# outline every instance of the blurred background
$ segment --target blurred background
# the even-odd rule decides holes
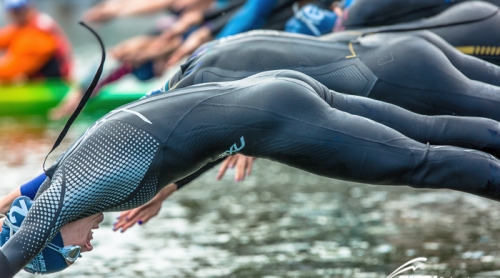
[[[343,277],[385,277],[407,261],[419,257],[427,258],[427,267],[417,273],[450,277],[500,277],[500,203],[462,193],[442,190],[417,190],[406,187],[373,186],[326,179],[259,158],[253,172],[244,182],[235,183],[231,172],[221,181],[215,180],[216,168],[167,200],[159,214],[145,225],[134,227],[124,233],[112,232],[112,224],[119,213],[106,213],[104,222],[94,235],[94,251],[85,254],[75,265],[52,277]],[[73,64],[71,76],[58,78],[23,74],[5,79],[0,88],[0,195],[4,195],[41,172],[43,161],[71,111],[70,95],[80,96],[88,75],[92,76],[100,49],[94,37],[77,23],[91,8],[103,2],[93,0],[43,0],[30,2],[40,11],[47,14],[61,27],[71,44]],[[93,24],[107,46],[111,62],[104,78],[118,74],[120,78],[105,84],[73,126],[63,143],[50,157],[47,165],[100,116],[121,104],[137,99],[148,91],[161,87],[183,59],[200,44],[219,35],[198,36],[197,45],[183,45],[196,30],[187,31],[181,28],[178,34],[166,34],[162,42],[147,41],[167,49],[165,57],[142,56],[133,51],[143,48],[140,41],[126,41],[143,35],[168,30],[190,9],[182,6],[181,13],[163,8],[141,15],[130,15],[96,20]],[[129,74],[154,58],[154,65],[148,65],[149,77],[142,78],[142,72]],[[4,8],[0,18],[0,26],[6,26],[10,21]],[[327,7],[332,11],[348,4]],[[207,11],[208,7],[202,5],[194,10]],[[15,277],[32,277],[24,272]]]
[[[85,12],[102,1],[98,0],[81,0],[77,1],[59,0],[33,0],[32,3],[41,11],[47,14],[57,21],[64,31],[70,40],[74,48],[76,57],[81,59],[85,54],[94,56],[96,51],[99,49],[91,34],[78,24]],[[113,46],[126,39],[143,33],[155,26],[156,20],[165,14],[161,12],[156,12],[146,16],[130,17],[119,17],[105,24],[98,26],[99,32],[105,44],[109,46]],[[0,23],[3,27],[10,22],[6,13],[4,5],[0,19]]]

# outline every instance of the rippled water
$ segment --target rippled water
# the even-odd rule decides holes
[[[318,277],[385,277],[405,262],[418,257],[427,257],[427,267],[407,274],[429,274],[444,277],[500,277],[500,204],[492,201],[458,192],[430,190],[416,190],[406,187],[370,186],[322,178],[294,169],[261,159],[256,161],[254,173],[243,183],[234,183],[229,172],[223,181],[215,182],[215,171],[210,172],[166,201],[160,214],[144,226],[133,228],[122,234],[111,231],[111,224],[118,213],[106,213],[105,221],[94,235],[94,251],[87,254],[69,269],[52,277]],[[42,119],[2,118],[0,122],[0,194],[4,194],[41,172],[42,161],[62,126],[62,123],[50,123]],[[82,57],[95,50],[87,50],[93,43],[91,38],[76,26],[75,19],[92,1],[75,1],[71,5],[55,0],[42,2],[62,22],[77,45],[77,54]],[[109,45],[127,36],[129,30],[138,33],[145,31],[153,19],[145,17],[141,20],[118,21],[99,30]],[[93,119],[80,119],[51,160],[90,125]],[[17,277],[33,277],[24,272]]]

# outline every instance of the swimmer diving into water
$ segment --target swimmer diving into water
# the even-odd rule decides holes
[[[236,80],[261,71],[276,69],[294,69],[306,73],[330,88],[349,94],[362,95],[401,105],[407,109],[430,115],[448,114],[455,115],[478,115],[498,120],[498,87],[486,84],[500,85],[498,67],[460,53],[434,34],[426,31],[368,35],[352,42],[352,39],[360,36],[344,32],[325,36],[320,39],[273,32],[256,32],[209,44],[192,57],[171,80],[167,86],[179,88],[199,83],[219,81]],[[489,4],[471,1],[468,5],[476,7],[471,13],[475,21],[461,24],[441,27],[433,30],[448,30],[455,27],[473,33],[477,28],[491,25],[498,17],[498,9]],[[362,115],[387,125],[413,139],[423,143],[455,145],[487,151],[494,154],[494,150],[472,144],[464,145],[448,141],[436,140],[444,131],[433,129],[432,136],[420,136],[408,133],[390,124],[390,120],[382,121],[366,115]],[[463,14],[463,5],[456,5],[448,10],[447,16],[444,15],[417,23],[408,24],[408,28],[427,26],[437,26],[450,19],[457,18],[450,15]],[[213,162],[207,165],[195,173],[178,181],[168,189],[169,194],[185,185],[217,163]],[[33,198],[46,175],[42,175],[26,186],[21,187],[21,194]],[[392,26],[396,30],[405,30],[405,26]],[[480,142],[485,140],[475,137],[471,142]],[[465,133],[477,136],[480,132]],[[389,112],[387,119],[395,118]],[[381,32],[388,31],[382,28],[377,30]],[[237,58],[240,63],[232,63]],[[17,197],[18,193],[7,204]]]
[[[319,38],[272,31],[258,31],[207,44],[198,50],[167,83],[166,89],[179,88],[202,83],[238,80],[263,71],[283,69],[295,70],[306,74],[332,90],[343,93],[368,97],[397,105],[416,113],[427,115],[454,115],[483,117],[500,121],[500,67],[459,52],[436,35],[428,31],[422,31],[399,33],[379,33],[358,38],[353,41],[338,41],[327,36]]]
[[[485,152],[450,146],[439,146],[420,143],[387,126],[367,118],[344,111],[343,105],[348,102],[358,103],[362,108],[365,99],[357,97],[342,97],[306,75],[292,71],[273,71],[257,74],[239,81],[202,84],[151,96],[115,110],[94,124],[63,154],[49,170],[52,177],[44,182],[21,227],[0,249],[0,272],[6,277],[12,277],[28,263],[68,224],[105,211],[120,211],[137,207],[147,202],[166,185],[187,176],[209,162],[238,153],[255,157],[266,158],[326,177],[383,185],[407,185],[418,188],[452,189],[500,201],[500,160]],[[467,118],[480,122],[487,119]]]

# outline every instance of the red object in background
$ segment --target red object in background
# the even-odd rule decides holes
[[[49,62],[54,62],[61,78],[70,79],[72,65],[71,44],[58,24],[49,16],[43,13],[35,12],[27,24],[21,26],[12,24],[0,29],[0,48],[6,51],[0,58],[0,81],[12,81],[19,77],[38,78],[42,78],[46,76],[42,70]]]

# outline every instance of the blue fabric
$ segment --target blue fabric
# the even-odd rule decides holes
[[[215,3],[215,7],[218,8],[222,8],[226,7],[229,3],[229,0],[216,0]]]
[[[201,26],[196,26],[192,27],[188,30],[182,35],[183,40],[186,40],[194,31],[199,30],[197,29]]]
[[[285,31],[293,33],[297,33],[309,35],[319,36],[324,34],[331,33],[335,25],[337,18],[336,14],[330,10],[322,9],[312,4],[308,4],[301,8],[297,14],[289,20],[287,22],[285,26]],[[309,25],[306,23],[307,21]]]
[[[156,89],[158,90],[154,90],[147,93],[142,97],[140,98],[142,99],[156,95],[164,92],[163,89]],[[165,86],[168,86],[168,82],[167,80],[167,85]]]
[[[48,177],[43,173],[41,174],[30,181],[22,185],[20,188],[21,195],[29,198],[32,200],[34,199],[38,190],[41,185],[45,180]]]
[[[308,28],[306,24],[295,17],[292,17],[286,22],[285,29],[286,32],[303,34],[310,35],[314,35],[310,29]]]
[[[356,0],[345,0],[344,7],[344,9],[346,9],[350,7],[354,2]]]
[[[27,5],[32,2],[29,0],[5,0],[4,3],[4,7],[7,9],[16,9],[21,8]]]
[[[131,73],[138,79],[142,81],[146,81],[154,78],[155,77],[153,61],[147,61],[147,62],[137,68],[133,69]]]
[[[276,5],[278,1],[276,0],[248,0],[232,18],[228,22],[221,31],[217,34],[216,38],[222,38],[228,36],[238,34],[247,31],[259,28],[264,25],[268,17]]]
[[[60,271],[68,267],[65,259],[61,254],[49,248],[44,248],[42,252],[33,259],[24,269],[28,272],[33,273],[33,272],[42,273],[51,273]],[[20,227],[32,205],[32,201],[26,196],[20,196],[14,200],[7,215],[10,222],[15,226]],[[10,239],[11,227],[4,222],[2,226],[2,231],[0,234],[0,246],[2,246]],[[64,246],[62,237],[59,231],[51,242],[51,243],[61,248]]]

